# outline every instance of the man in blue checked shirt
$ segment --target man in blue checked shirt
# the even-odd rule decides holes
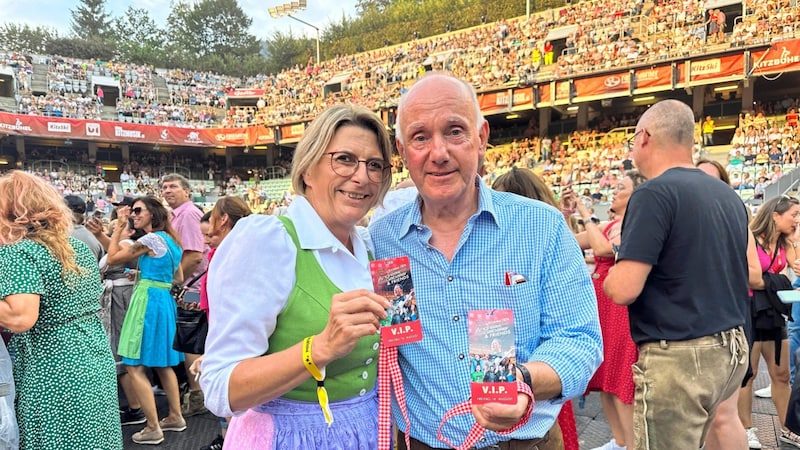
[[[482,117],[476,95],[470,85],[443,72],[431,72],[422,78],[399,100],[396,145],[420,193],[416,200],[371,223],[370,230],[379,258],[409,256],[423,334],[422,341],[399,346],[399,359],[410,423],[411,449],[448,448],[447,442],[463,443],[476,423],[487,430],[474,448],[559,448],[560,436],[546,436],[556,420],[563,401],[582,394],[602,358],[602,344],[595,295],[580,250],[561,213],[546,204],[511,194],[492,191],[482,183],[477,172],[488,142],[489,123]],[[471,368],[467,317],[470,310],[513,309],[518,380],[530,382],[536,403],[529,412],[530,398],[520,392],[515,405],[493,403],[471,406],[472,413],[448,419],[437,436],[442,418],[458,404],[469,400]],[[402,433],[408,432],[397,401],[393,403],[393,415]],[[398,448],[405,448],[405,439],[401,435]]]

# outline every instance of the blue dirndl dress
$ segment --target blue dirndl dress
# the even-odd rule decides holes
[[[132,366],[161,367],[170,367],[178,364],[184,360],[184,354],[174,350],[173,346],[176,330],[177,308],[176,303],[169,291],[172,283],[174,273],[180,263],[182,250],[166,232],[159,231],[143,237],[138,241],[152,249],[156,256],[145,254],[139,258],[139,278],[136,283],[130,305],[122,327],[118,352],[124,364]]]

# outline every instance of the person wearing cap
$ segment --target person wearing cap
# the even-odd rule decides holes
[[[93,234],[85,228],[85,222],[86,204],[83,199],[76,195],[68,195],[63,198],[67,205],[72,212],[73,229],[71,235],[77,239],[85,243],[90,249],[98,262],[105,253],[103,246]]]

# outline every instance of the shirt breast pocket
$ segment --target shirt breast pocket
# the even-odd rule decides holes
[[[504,308],[518,309],[521,305],[529,305],[535,302],[538,294],[538,290],[534,283],[525,282],[516,284],[499,286],[493,288],[495,294],[492,296],[491,307],[495,309]]]

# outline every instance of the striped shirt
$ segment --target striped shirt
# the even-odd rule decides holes
[[[442,447],[436,436],[438,424],[449,409],[470,397],[470,366],[467,317],[470,310],[509,308],[513,310],[517,362],[541,361],[552,367],[562,380],[562,398],[537,402],[529,423],[512,434],[502,436],[489,431],[478,445],[485,446],[512,439],[541,438],[552,426],[564,400],[582,394],[602,359],[602,343],[595,294],[580,249],[559,211],[546,204],[512,194],[493,191],[478,181],[480,193],[478,210],[468,221],[451,262],[430,244],[431,230],[422,223],[419,198],[371,224],[370,231],[378,259],[406,255],[410,258],[411,271],[423,333],[423,340],[399,347],[399,363],[402,371],[413,437],[433,447]],[[475,421],[471,415],[462,415],[449,420],[442,431],[453,442],[462,442]],[[521,284],[505,285],[505,273],[510,271],[520,273],[527,281]],[[394,418],[402,417],[396,402],[393,406]],[[397,423],[405,431],[404,420]]]

